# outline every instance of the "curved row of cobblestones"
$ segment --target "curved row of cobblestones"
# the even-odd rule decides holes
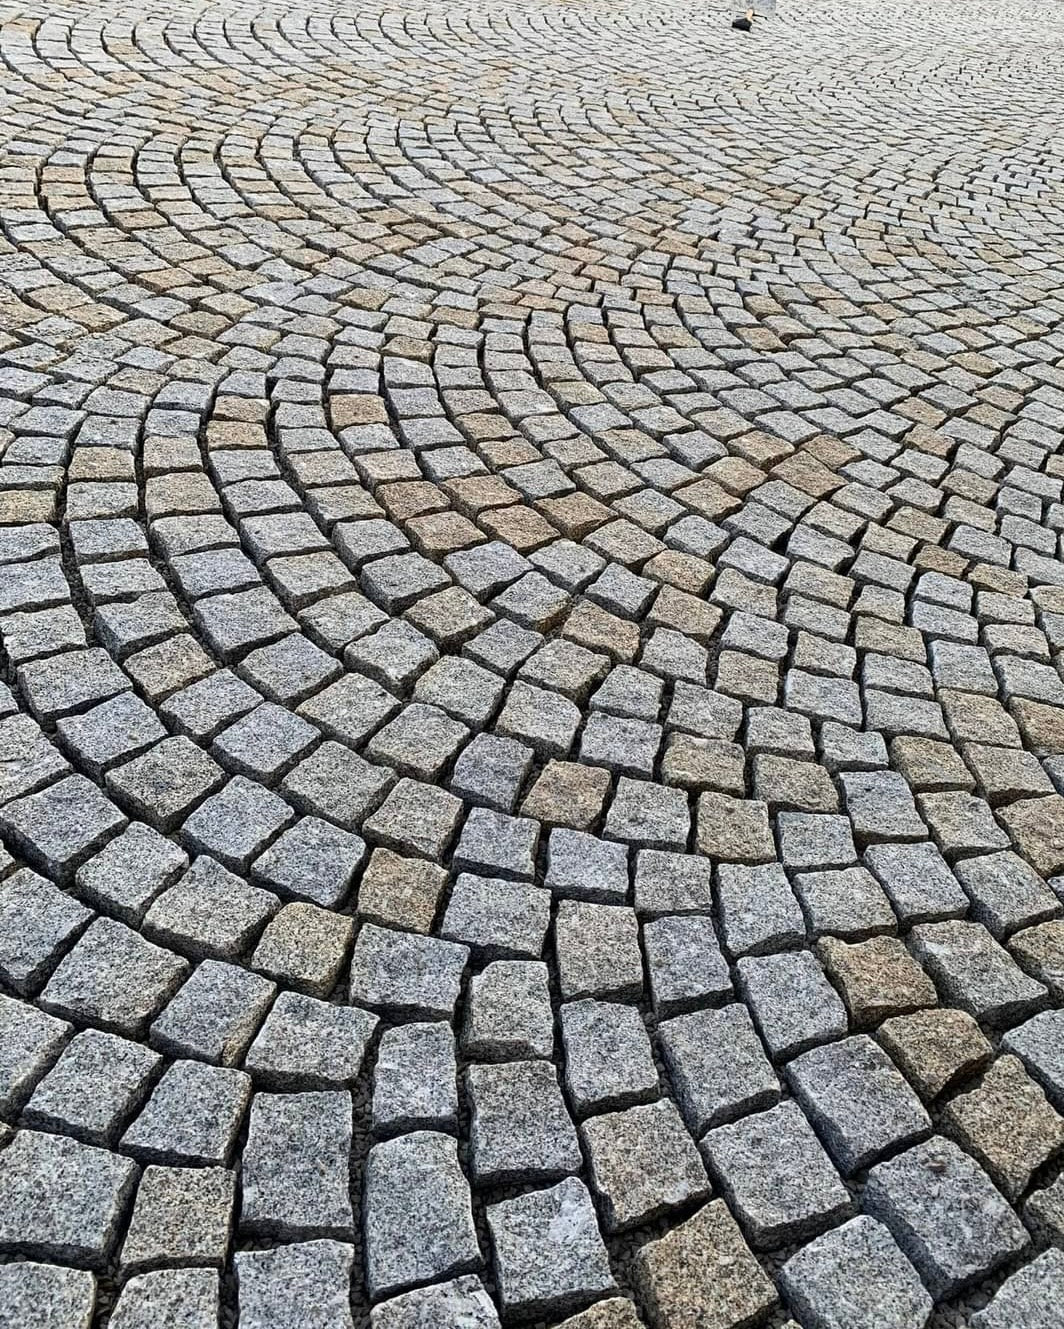
[[[675,3],[283,4],[90,4],[0,5],[0,1327],[9,1329],[497,1329],[530,1324],[569,1329],[1054,1329],[1064,1298],[1064,175],[1059,135],[1064,17],[1049,7],[1020,31],[1005,4],[789,4],[744,37],[724,9]]]

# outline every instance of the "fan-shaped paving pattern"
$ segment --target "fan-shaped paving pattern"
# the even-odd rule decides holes
[[[1064,164],[1058,140],[1064,21],[1051,5],[1023,20],[1004,4],[791,4],[743,38],[720,7],[599,3],[365,6],[150,2],[0,6],[3,118],[0,192],[0,1326],[487,1329],[530,1323],[578,1329],[1047,1327],[1064,1294],[1064,562]]]

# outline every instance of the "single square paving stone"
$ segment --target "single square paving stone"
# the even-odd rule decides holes
[[[863,1198],[864,1211],[885,1224],[916,1268],[935,1301],[958,1293],[1025,1249],[1031,1239],[1004,1198],[976,1162],[950,1141],[938,1135],[871,1169]]]
[[[804,944],[806,937],[806,925],[800,905],[794,895],[782,866],[773,863],[753,866],[721,864],[718,869],[717,891],[718,911],[725,950],[733,957],[750,954],[755,955]]]
[[[444,940],[383,928],[367,923],[360,930],[353,950],[350,977],[350,1001],[384,1011],[394,1017],[452,1019],[458,999],[462,976],[469,957],[469,947]]]
[[[540,830],[538,823],[526,817],[513,817],[485,808],[473,808],[467,818],[453,856],[453,870],[460,872],[470,872],[519,880],[531,880],[535,871],[535,858]]]
[[[279,707],[294,707],[325,685],[333,681],[343,670],[336,660],[301,633],[296,633],[274,644],[254,651],[243,659],[240,667],[242,675]],[[299,722],[286,728],[288,735],[299,735]]]
[[[121,1147],[142,1161],[175,1164],[227,1165],[250,1095],[251,1081],[243,1072],[228,1068],[220,1068],[189,1060],[172,1062],[159,1081],[146,1106],[122,1137]]]
[[[668,738],[661,769],[664,783],[682,788],[700,791],[709,790],[741,796],[745,790],[745,753],[740,745],[695,736],[675,731]]]
[[[141,1274],[130,1278],[123,1287],[108,1322],[111,1329],[154,1329],[162,1324],[176,1329],[218,1329],[220,1305],[219,1273],[211,1269],[173,1268]]]
[[[194,621],[208,643],[223,659],[232,660],[252,648],[266,645],[295,631],[298,626],[269,589],[261,587],[232,594],[218,594],[198,600],[193,609]]]
[[[1064,1302],[1064,1252],[1051,1248],[1007,1278],[986,1308],[972,1316],[970,1329],[1055,1329],[1060,1325],[1061,1307]]]
[[[558,757],[563,758],[568,754],[581,719],[580,709],[571,701],[557,693],[518,681],[511,688],[502,711],[496,721],[496,729],[501,736],[518,741],[534,749],[541,758]]]
[[[482,1257],[475,1231],[468,1184],[458,1163],[456,1140],[446,1134],[419,1131],[376,1144],[370,1151],[365,1168],[363,1225],[368,1291],[374,1301],[416,1284],[443,1279],[480,1268]]]
[[[634,900],[636,911],[642,915],[710,911],[713,905],[712,888],[712,870],[709,860],[700,855],[676,853],[653,849],[639,850],[636,857]]]
[[[159,721],[153,709],[131,693],[124,693],[95,707],[86,713],[73,715],[59,721],[57,731],[65,747],[72,755],[80,768],[99,781],[108,767],[137,755],[167,737],[167,731]]]
[[[374,1074],[372,1121],[377,1132],[454,1129],[458,1116],[457,1077],[454,1036],[449,1025],[442,1022],[405,1024],[385,1031],[381,1039]]]
[[[1064,1147],[1064,1119],[1050,1106],[1042,1089],[1026,1072],[1017,1056],[1006,1055],[999,1057],[986,1072],[978,1089],[958,1095],[948,1104],[942,1117],[942,1124],[986,1169],[1008,1198],[1015,1202],[1026,1188],[1034,1172]]]
[[[127,824],[127,818],[91,781],[80,775],[74,775],[24,798],[8,802],[0,811],[0,830],[13,848],[18,850],[30,863],[51,878],[64,878]]]
[[[669,1077],[688,1128],[698,1138],[711,1127],[732,1121],[745,1114],[773,1106],[780,1097],[780,1085],[746,1008],[738,1002],[719,1009],[703,1009],[665,1021],[659,1027],[659,1036]]]
[[[429,781],[438,780],[470,735],[468,728],[436,707],[414,702],[409,704],[373,736],[365,750],[368,759],[378,764],[389,765],[402,775]]]
[[[714,1200],[660,1239],[647,1242],[636,1254],[633,1264],[633,1279],[654,1325],[661,1329],[742,1329],[762,1323],[777,1302],[776,1290],[749,1249],[738,1226],[723,1200]],[[625,1320],[619,1320],[616,1329],[625,1329]],[[602,1329],[612,1329],[608,1322]]]
[[[786,867],[799,870],[845,868],[856,862],[857,857],[849,819],[841,815],[794,812],[780,812],[777,818],[781,857]]]
[[[632,1302],[620,1297],[611,1297],[603,1301],[596,1302],[585,1311],[580,1312],[562,1322],[557,1329],[643,1329],[643,1323],[639,1318]]]
[[[498,1315],[491,1299],[479,1278],[473,1275],[464,1275],[448,1282],[404,1293],[378,1305],[370,1313],[370,1329],[440,1329],[444,1326],[459,1326],[463,1329],[501,1329]]]
[[[960,860],[955,867],[955,873],[972,901],[971,916],[977,921],[984,924],[999,941],[1016,930],[1060,916],[1064,911],[1064,905],[1025,861],[1009,850]]]
[[[350,1245],[330,1240],[318,1240],[263,1250],[238,1252],[235,1259],[239,1296],[240,1329],[354,1329],[350,1306],[354,1248]]]
[[[470,1145],[473,1178],[478,1185],[550,1180],[579,1171],[582,1161],[578,1139],[560,1090],[555,1067],[544,1061],[526,1061],[492,1065],[472,1065],[465,1074],[472,1110]]]
[[[273,983],[242,968],[213,960],[204,960],[151,1026],[149,1042],[169,1055],[188,1056],[230,1066],[239,1063],[263,1019],[277,989]]]
[[[253,965],[285,983],[319,997],[327,996],[335,986],[350,945],[355,923],[350,918],[305,902],[285,904],[267,924],[252,957]]]
[[[321,736],[315,727],[283,706],[265,702],[217,735],[212,746],[213,754],[231,770],[254,779],[271,782],[308,753]]]
[[[564,826],[586,832],[599,821],[610,785],[610,774],[601,768],[585,767],[575,763],[551,760],[547,763],[521,804],[521,810],[524,814],[547,824]]]
[[[917,811],[909,786],[901,775],[893,771],[844,771],[840,775],[847,811],[854,828],[854,833],[859,843],[914,841],[927,839],[928,830]]]
[[[218,731],[262,704],[262,697],[257,691],[228,670],[222,669],[194,682],[178,692],[170,695],[159,707],[160,716],[172,723],[174,728],[194,739],[205,741],[211,739]]]
[[[188,855],[179,847],[151,827],[135,821],[77,870],[75,881],[79,894],[94,904],[130,924],[137,924],[156,895],[174,883],[188,865]]]
[[[360,837],[311,815],[302,818],[287,830],[253,862],[252,874],[258,882],[283,896],[293,896],[327,908],[337,908],[346,900],[356,872],[366,858],[366,844]]]
[[[4,1329],[25,1329],[32,1324],[44,1329],[90,1329],[96,1298],[95,1277],[88,1271],[26,1261],[9,1263],[0,1266],[0,1326]]]
[[[448,785],[453,793],[474,804],[482,804],[504,813],[513,813],[520,790],[533,764],[533,752],[523,744],[491,734],[477,734],[458,757]]]
[[[702,1150],[714,1176],[718,1179],[751,1244],[759,1250],[810,1238],[850,1216],[853,1201],[798,1105],[790,1101],[710,1131],[702,1141]]]
[[[456,829],[462,810],[461,800],[443,790],[405,778],[400,780],[388,794],[383,804],[365,823],[363,830],[368,837],[398,852],[412,854],[434,861],[440,860]]]
[[[728,863],[759,863],[772,862],[776,856],[775,846],[769,824],[767,803],[757,800],[733,798],[727,795],[710,792],[701,795],[698,800],[697,829],[697,850],[713,859]]]
[[[488,1207],[486,1214],[491,1237],[495,1273],[504,1315],[556,1315],[616,1289],[607,1252],[599,1232],[594,1206],[583,1182],[568,1177],[550,1189],[533,1191]]]
[[[378,807],[395,781],[394,773],[371,765],[344,745],[330,741],[324,743],[285,777],[279,789],[286,799],[301,812],[326,819],[350,832],[359,827],[366,816]]]
[[[116,1243],[125,1212],[134,1191],[138,1169],[130,1159],[60,1136],[22,1129],[0,1154],[0,1242],[8,1252],[82,1264],[98,1270],[104,1267]]]
[[[970,1076],[989,1061],[994,1050],[974,1019],[966,1012],[944,1008],[924,1010],[884,1021],[878,1032],[879,1041],[926,1101],[931,1101],[951,1085]]]
[[[287,803],[262,785],[243,776],[236,776],[216,793],[207,798],[186,820],[181,831],[181,838],[192,852],[211,855],[233,871],[246,874],[251,863],[296,815]]]
[[[0,883],[0,978],[20,993],[29,994],[37,991],[45,978],[93,916],[92,911],[30,869],[20,869]]]
[[[360,1074],[368,1046],[379,1023],[377,1017],[357,1007],[338,1006],[295,992],[281,992],[243,1062],[246,1069],[259,1082],[276,1089],[316,1089],[352,1084]]]
[[[813,1240],[785,1263],[780,1272],[780,1283],[788,1303],[808,1329],[924,1329],[934,1305],[915,1270],[884,1226],[863,1214]]]
[[[190,1264],[224,1268],[228,1253],[235,1197],[236,1173],[219,1168],[175,1168],[151,1165],[143,1171],[128,1232],[121,1250],[121,1264],[124,1272],[137,1272],[152,1268]]]
[[[931,1131],[931,1121],[914,1092],[887,1056],[867,1035],[859,1035],[805,1052],[787,1066],[787,1080],[844,1176],[865,1168],[888,1151],[913,1143]]]
[[[188,961],[142,938],[137,932],[113,920],[99,917],[91,924],[52,975],[40,998],[41,1004],[53,1013],[71,1016],[129,1036],[140,1036],[191,968]]]
[[[121,1130],[147,1096],[152,1079],[163,1058],[141,1045],[99,1030],[87,1029],[75,1035],[50,1071],[38,1085],[23,1112],[23,1124],[39,1129],[59,1131],[92,1144],[114,1147]]]
[[[111,793],[136,816],[165,832],[173,831],[200,801],[223,783],[225,775],[221,767],[192,740],[182,735],[164,740],[146,753],[107,773],[106,784]]]
[[[131,682],[103,648],[92,648],[82,651],[72,651],[29,663],[19,668],[17,677],[27,705],[37,719],[43,724],[86,707],[89,703],[99,703],[131,688]]]
[[[855,866],[840,870],[796,874],[794,881],[796,893],[803,907],[810,936],[815,939],[828,933],[855,942],[871,936],[896,931],[897,921],[888,899],[870,872],[864,868]]]
[[[737,964],[740,984],[760,1033],[774,1059],[786,1059],[815,1045],[845,1035],[848,1026],[845,1008],[823,972],[815,956],[808,950],[757,957],[742,957]]]
[[[13,1117],[33,1088],[60,1054],[72,1030],[69,1024],[43,1012],[27,1002],[0,995],[0,1111]]]
[[[1018,801],[999,811],[999,816],[1019,852],[1042,875],[1048,877],[1064,870],[1064,796],[1055,794],[1047,797]]]
[[[462,872],[454,885],[442,925],[441,934],[444,938],[468,944],[475,952],[494,957],[539,958],[550,918],[550,893],[540,888],[500,878],[489,878]]]
[[[938,850],[929,840],[910,844],[874,844],[865,849],[863,860],[883,886],[901,923],[908,925],[962,917],[968,912],[969,900]]]
[[[354,1237],[354,1222],[349,1193],[352,1132],[352,1107],[349,1093],[342,1091],[281,1094],[258,1093],[252,1103],[247,1140],[242,1157],[242,1209],[240,1221],[241,1232],[290,1240],[314,1237]]]
[[[59,751],[28,716],[15,714],[0,722],[0,805],[32,792],[70,770],[69,764]]]
[[[483,728],[494,712],[506,686],[502,679],[492,670],[458,655],[447,655],[423,673],[414,686],[414,698],[437,707],[474,728]],[[521,744],[499,739],[505,746],[496,749],[491,743],[484,752],[493,751],[504,767],[516,768],[524,760],[531,760],[531,751]]]
[[[199,855],[178,881],[155,899],[145,916],[144,929],[149,935],[198,957],[212,957],[233,960],[244,955],[279,905],[277,896],[248,884],[207,855]]]
[[[1064,919],[1055,919],[1013,934],[1009,942],[1010,951],[1024,969],[1046,985],[1057,1005],[1064,1004]]]
[[[727,1001],[733,994],[728,965],[719,948],[712,920],[704,915],[676,915],[657,918],[644,925],[643,937],[652,1001],[656,1015],[662,1018],[699,1006]]]
[[[648,780],[633,780],[626,776],[620,776],[603,833],[611,840],[621,840],[649,849],[685,849],[691,825],[691,811],[688,807],[687,794],[681,789],[671,789]]]
[[[557,911],[554,936],[560,993],[564,1001],[586,996],[623,998],[638,996],[643,986],[643,964],[639,944],[637,919],[634,911],[622,906],[604,905],[581,901],[561,900]]]
[[[584,1000],[562,1005],[560,1014],[562,1039],[565,1053],[565,1081],[569,1099],[579,1117],[606,1109],[615,1109],[657,1098],[659,1090],[658,1076],[643,1018],[635,1007],[611,1003]]]
[[[941,851],[951,861],[963,854],[985,853],[1008,848],[1008,837],[995,820],[991,808],[981,797],[962,791],[921,794],[919,800],[921,810]]]
[[[628,852],[625,846],[576,830],[557,828],[550,832],[545,884],[556,895],[605,903],[624,904],[628,891]]]
[[[364,675],[354,672],[350,672],[301,704],[298,712],[303,718],[318,726],[334,739],[352,746],[359,745],[400,709],[400,703],[392,693]]]
[[[1002,1048],[1019,1056],[1028,1070],[1044,1087],[1050,1099],[1058,1109],[1064,1110],[1064,1010],[1045,1011],[1005,1034],[1002,1041]]]
[[[550,998],[548,969],[545,963],[515,960],[501,960],[490,964],[471,980],[465,1023],[462,1035],[462,1051],[468,1057],[484,1061],[514,1060],[552,1057],[554,1043],[554,1014]]]
[[[376,848],[359,884],[357,900],[359,917],[379,924],[422,933],[430,932],[438,911],[439,902],[450,880],[446,869],[422,859],[405,857],[383,848]]]
[[[709,1194],[710,1188],[704,1165],[674,1103],[666,1098],[654,1102],[594,1117],[584,1122],[581,1130],[590,1161],[592,1184],[600,1202],[607,1230],[614,1233],[648,1221]]]
[[[957,920],[917,925],[910,935],[910,943],[917,958],[930,974],[945,999],[969,1013],[982,1023],[1005,1026],[1013,1024],[1036,1011],[1045,1003],[1048,994],[1045,986],[1027,976],[981,924]]]
[[[600,711],[592,711],[583,732],[580,747],[580,760],[588,764],[601,765],[621,775],[650,779],[653,775],[655,762],[662,738],[662,726],[636,719],[611,715]]]
[[[912,957],[902,941],[891,936],[878,936],[851,944],[833,937],[825,937],[817,946],[817,953],[831,980],[843,999],[853,1027],[870,1028],[888,1017],[902,1015],[937,1003],[935,986]]]

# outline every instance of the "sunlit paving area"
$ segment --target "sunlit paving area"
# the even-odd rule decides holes
[[[1064,3],[795,0],[694,4],[687,0],[0,0],[0,1329],[1062,1329],[1064,1308]]]

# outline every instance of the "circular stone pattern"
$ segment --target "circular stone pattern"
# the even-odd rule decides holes
[[[996,3],[788,0],[742,34],[726,7],[669,0],[368,0],[9,1],[0,10],[0,1329],[929,1329],[1050,1329],[1064,1299],[1064,166],[1060,135],[1064,13]]]

